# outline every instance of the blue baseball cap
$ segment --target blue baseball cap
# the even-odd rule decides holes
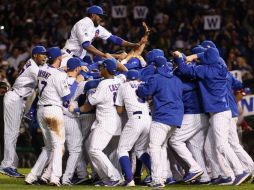
[[[127,79],[130,80],[135,80],[139,79],[139,72],[136,70],[129,70],[127,73]]]
[[[204,48],[216,48],[216,46],[212,41],[208,40],[204,40],[200,45]]]
[[[106,13],[105,15],[103,10],[100,6],[94,5],[90,7],[87,9],[87,14],[96,14],[102,16],[106,16]]]
[[[200,53],[205,52],[206,49],[200,45],[199,45],[195,47],[191,50],[193,54],[197,54]]]
[[[114,74],[116,73],[117,67],[117,60],[114,58],[107,58],[109,59],[105,59],[102,63],[102,65],[106,68],[109,73]]]
[[[219,53],[217,49],[218,48],[206,48],[208,49],[204,52],[200,53],[197,54],[198,58],[201,60],[201,63],[206,64],[210,64],[219,63],[220,59]]]
[[[149,64],[154,61],[155,57],[160,56],[164,56],[164,54],[163,50],[159,49],[154,49],[150,51],[146,54],[146,60],[148,64]]]
[[[32,49],[32,55],[39,54],[46,54],[47,52],[45,47],[43,46],[38,46],[40,45],[36,46]]]
[[[48,59],[56,59],[56,58],[61,56],[64,54],[60,51],[62,50],[58,47],[53,47],[49,48],[47,52],[48,56]]]
[[[167,59],[163,56],[159,56],[155,57],[154,61],[154,65],[157,67],[162,67],[166,65],[167,65]]]
[[[67,62],[67,68],[68,70],[72,70],[76,69],[76,68],[81,66],[81,62],[80,59],[76,58],[70,58]]]

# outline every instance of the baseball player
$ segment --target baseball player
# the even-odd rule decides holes
[[[84,105],[78,108],[69,107],[70,111],[77,111],[86,112],[91,110],[92,106],[96,106],[96,119],[92,126],[91,131],[88,140],[89,144],[88,151],[92,164],[96,172],[97,172],[103,183],[100,185],[113,186],[118,185],[121,179],[121,176],[117,169],[115,168],[103,151],[106,147],[114,135],[119,133],[121,130],[121,121],[119,116],[114,105],[116,98],[117,92],[122,80],[114,76],[117,66],[117,61],[114,59],[105,59],[100,67],[101,76],[105,78],[98,86],[95,93],[88,95],[88,101]]]
[[[32,93],[37,83],[37,77],[39,69],[38,65],[43,65],[46,60],[46,49],[42,46],[35,46],[32,50],[32,57],[28,60],[19,74],[19,75],[11,89],[5,94],[4,99],[4,124],[5,122],[4,129],[4,158],[1,163],[0,170],[1,173],[13,177],[24,177],[24,175],[20,174],[16,169],[18,165],[18,158],[16,152],[16,144],[19,133],[20,123],[21,125],[21,120],[25,106],[26,100]]]
[[[241,82],[234,78],[234,76],[229,72],[228,71],[227,80],[227,84],[229,101],[229,105],[232,113],[231,124],[229,131],[229,143],[235,153],[239,159],[243,166],[245,171],[247,171],[251,174],[253,175],[254,169],[254,164],[252,159],[245,150],[244,150],[239,141],[239,138],[237,133],[237,129],[238,111],[237,104],[233,93],[233,89],[235,91],[243,89],[243,86]]]
[[[215,146],[218,153],[217,155],[220,166],[223,172],[221,179],[216,183],[221,184],[233,184],[238,185],[242,183],[249,175],[244,172],[241,164],[235,153],[233,151],[228,142],[228,137],[231,114],[228,103],[226,87],[227,83],[226,81],[227,69],[225,66],[220,63],[220,58],[218,50],[215,48],[207,48],[205,52],[188,56],[186,60],[189,62],[193,61],[194,59],[198,59],[201,61],[201,65],[193,65],[189,66],[184,63],[182,55],[180,52],[173,52],[177,58],[177,62],[179,70],[183,74],[192,78],[199,80],[199,86],[203,103],[204,111],[210,114],[210,125],[209,130],[211,130],[214,138],[215,138]],[[236,177],[234,183],[228,172],[229,168],[228,161],[231,163]]]
[[[99,6],[93,5],[87,9],[87,16],[76,23],[72,28],[70,37],[67,41],[63,49],[66,53],[63,61],[61,67],[65,66],[67,61],[69,57],[76,56],[82,58],[85,56],[86,52],[89,52],[90,54],[97,55],[103,58],[108,58],[112,57],[110,54],[104,53],[94,47],[92,43],[95,38],[100,38],[112,42],[117,45],[128,47],[135,47],[139,46],[139,44],[126,41],[119,37],[111,34],[110,32],[100,25],[100,23],[105,15],[103,9]]]
[[[176,128],[181,126],[183,115],[184,109],[183,111],[182,93],[183,89],[181,80],[179,78],[172,74],[172,68],[167,67],[167,61],[165,57],[159,56],[154,59],[154,64],[156,68],[156,74],[150,77],[144,85],[140,85],[137,90],[137,94],[141,99],[149,97],[147,96],[152,96],[153,100],[152,125],[151,123],[150,138],[149,147],[152,165],[151,169],[152,179],[151,187],[165,187],[164,182],[162,178],[162,173],[161,156],[167,156],[161,154],[162,147],[167,143],[168,139],[176,129]]]
[[[41,128],[44,140],[44,146],[42,151],[37,161],[31,171],[27,176],[25,180],[26,184],[34,184],[41,175],[46,165],[49,163],[49,165],[46,171],[50,174],[49,179],[44,179],[45,181],[49,180],[51,185],[60,186],[60,178],[62,175],[62,158],[64,151],[65,133],[63,123],[63,102],[69,101],[75,92],[79,83],[84,79],[78,78],[69,89],[67,79],[67,74],[57,69],[60,67],[62,56],[61,50],[57,47],[53,47],[48,49],[48,64],[39,70],[38,77],[38,81],[39,97],[37,115],[38,122]]]
[[[181,128],[176,130],[172,135],[169,141],[170,145],[183,160],[188,164],[189,168],[188,174],[185,174],[183,181],[190,182],[197,178],[201,175],[200,183],[210,183],[210,178],[207,172],[203,154],[204,150],[204,141],[206,134],[208,126],[208,116],[204,113],[201,101],[200,100],[200,96],[198,84],[196,80],[191,80],[181,75],[181,73],[176,69],[174,73],[181,78],[184,88],[183,92],[184,114]],[[189,145],[193,151],[190,151],[187,145]]]
[[[65,185],[72,185],[73,183],[72,179],[78,162],[81,155],[83,138],[82,136],[80,120],[79,119],[78,114],[73,113],[69,112],[67,108],[63,108],[63,113],[65,132],[65,141],[67,149],[69,153],[69,156],[67,162],[65,171],[62,178],[62,184]],[[67,64],[68,86],[72,86],[72,85],[75,81],[77,77],[81,77],[83,76],[78,76],[81,70],[81,63],[80,59],[76,58],[70,58],[67,63]],[[77,97],[79,97],[83,92],[84,87],[85,85],[85,81],[79,83],[78,87],[74,95],[71,99],[71,104],[76,104],[77,106]]]
[[[134,147],[135,154],[147,167],[151,172],[151,165],[150,156],[146,152],[148,146],[149,138],[149,134],[151,119],[150,114],[149,116],[150,111],[149,106],[147,101],[140,101],[136,94],[136,90],[141,82],[138,81],[139,77],[139,72],[135,70],[131,70],[127,72],[127,81],[119,87],[115,104],[119,114],[123,113],[125,107],[128,116],[128,120],[121,134],[117,152],[118,152],[119,161],[126,180],[124,184],[126,186],[135,186],[133,179],[133,175],[131,169],[131,164],[128,152]]]

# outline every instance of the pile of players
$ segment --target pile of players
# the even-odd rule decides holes
[[[153,187],[163,187],[167,184],[172,184],[182,181],[188,183],[200,184],[237,185],[252,179],[254,172],[254,164],[252,160],[239,143],[236,128],[238,111],[234,93],[243,90],[243,85],[230,74],[214,43],[210,41],[204,41],[192,49],[192,55],[186,56],[178,50],[172,53],[173,59],[171,63],[160,49],[153,49],[146,54],[144,59],[141,55],[148,40],[149,31],[145,25],[146,33],[138,44],[132,44],[110,34],[111,40],[122,45],[134,46],[133,50],[126,54],[114,55],[118,60],[108,54],[98,53],[90,43],[83,43],[81,47],[88,51],[102,55],[100,60],[93,58],[86,64],[77,56],[76,52],[67,48],[52,47],[47,50],[42,46],[33,47],[31,59],[27,62],[12,88],[6,93],[4,101],[5,127],[5,147],[10,147],[5,152],[4,159],[1,164],[0,172],[13,177],[25,177],[16,170],[17,162],[17,156],[12,156],[15,152],[15,146],[18,134],[17,128],[20,124],[22,112],[27,98],[38,85],[37,96],[31,107],[30,113],[35,114],[43,135],[45,145],[36,163],[24,180],[28,184],[73,185],[85,182],[88,176],[87,167],[88,162],[92,169],[92,178],[95,185],[100,186],[134,186],[139,183],[142,167],[136,160],[141,162],[147,170],[148,176],[143,182],[147,185]],[[102,13],[100,8],[92,6],[89,10],[93,19],[99,19],[98,15]],[[62,172],[62,156],[66,150],[69,154],[64,172]],[[77,30],[74,25],[72,37]],[[134,180],[134,169],[137,179]],[[85,33],[84,38],[89,35]]]

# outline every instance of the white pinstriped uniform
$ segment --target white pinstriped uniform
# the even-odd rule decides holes
[[[228,140],[229,136],[229,129],[231,122],[231,111],[226,111],[222,112],[216,113],[211,113],[209,123],[210,121],[210,126],[208,130],[208,134],[210,129],[212,132],[212,136],[215,140],[215,144],[217,153],[216,156],[217,156],[217,160],[221,169],[221,175],[224,176],[231,176],[231,172],[230,174],[231,169],[229,165],[229,162],[235,175],[238,175],[243,173],[243,168],[238,158],[231,147]]]
[[[26,100],[24,98],[30,97],[32,93],[37,84],[37,77],[39,69],[38,65],[32,60],[34,59],[29,59],[22,69],[20,74],[16,80],[11,90],[6,93],[4,97],[4,121],[5,125],[4,128],[4,158],[1,164],[2,168],[9,167],[16,168],[18,164],[18,158],[16,152],[16,144],[19,133],[19,130],[24,109]]]
[[[119,116],[114,105],[115,100],[117,93],[119,87],[122,82],[123,81],[116,77],[112,79],[106,79],[100,82],[95,93],[88,96],[89,103],[92,105],[96,105],[96,119],[91,128],[91,133],[88,138],[89,146],[88,151],[90,159],[93,165],[96,172],[97,172],[101,179],[106,180],[111,180],[115,181],[121,179],[121,176],[117,169],[115,168],[108,158],[103,152],[106,147],[114,135],[119,135],[121,131],[121,121]]]
[[[72,28],[70,38],[67,40],[63,50],[69,50],[72,54],[68,55],[70,53],[66,52],[67,55],[64,55],[61,65],[61,67],[62,67],[66,66],[67,62],[67,61],[70,57],[74,55],[79,57],[82,58],[86,55],[86,50],[82,47],[82,43],[87,42],[93,43],[91,42],[97,37],[106,40],[111,36],[111,33],[103,27],[99,25],[99,26],[95,27],[93,22],[89,17],[85,17],[77,22]]]
[[[252,159],[246,151],[244,150],[239,141],[239,138],[237,132],[237,122],[238,118],[237,117],[233,117],[232,119],[231,117],[231,125],[229,129],[229,143],[235,153],[239,159],[244,168],[245,171],[247,171],[253,175],[254,173],[254,164]]]
[[[78,162],[81,155],[83,138],[82,136],[81,125],[79,118],[78,119],[79,115],[76,113],[69,113],[68,108],[64,108],[63,110],[64,118],[65,138],[65,142],[69,155],[67,162],[65,171],[63,175],[62,180],[63,183],[68,181],[72,178],[76,168]],[[79,83],[78,87],[74,95],[71,99],[70,103],[78,107],[78,104],[76,100],[83,92],[84,86],[86,82],[84,81],[80,83]],[[72,77],[68,77],[68,84],[69,88],[72,85],[76,78]]]
[[[181,128],[177,128],[169,140],[169,142],[171,146],[184,161],[188,164],[189,168],[189,172],[196,173],[202,171],[204,172],[201,178],[202,181],[210,181],[210,178],[206,170],[206,168],[203,153],[204,142],[205,134],[206,129],[207,131],[208,124],[208,120],[207,115],[203,114],[184,114],[182,123]],[[191,149],[186,148],[188,143],[188,147]],[[194,152],[195,156],[193,154]]]
[[[129,81],[122,84],[119,88],[116,100],[115,105],[120,106],[125,106],[126,112],[127,110],[128,120],[126,124],[123,129],[118,147],[118,156],[119,158],[123,156],[129,156],[129,152],[134,146],[134,150],[138,158],[144,153],[145,153],[148,146],[149,138],[149,133],[151,122],[151,117],[148,112],[150,112],[148,102],[140,102],[135,92],[141,82],[136,81]]]
[[[52,162],[50,163],[47,169],[51,175],[50,176],[50,181],[53,183],[59,183],[60,178],[62,175],[62,156],[64,152],[64,148],[65,134],[63,123],[63,115],[62,100],[61,98],[69,94],[70,92],[67,81],[67,74],[55,68],[46,65],[40,69],[38,76],[38,80],[39,96],[37,116],[38,122],[41,128],[44,140],[45,145],[36,163],[27,177],[28,178],[36,180],[42,173],[44,169],[48,162]]]

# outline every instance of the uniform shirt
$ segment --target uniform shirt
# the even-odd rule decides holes
[[[125,106],[125,108],[127,112],[128,118],[130,118],[133,116],[133,112],[140,111],[142,111],[142,114],[149,114],[150,111],[149,108],[148,102],[144,101],[141,100],[136,94],[136,90],[138,87],[140,83],[140,82],[136,81],[131,81],[124,83],[120,86],[118,91],[116,100],[115,105],[120,106]]]
[[[229,102],[227,92],[227,82],[226,77],[228,72],[226,67],[221,63],[221,59],[211,64],[203,63],[203,62],[199,65],[189,65],[185,64],[183,58],[179,58],[177,59],[176,59],[178,66],[179,71],[184,75],[191,78],[196,79],[197,79],[201,94],[204,111],[204,112],[208,113],[217,112],[221,112],[229,110]]]
[[[37,77],[39,69],[38,65],[35,63],[33,59],[29,59],[20,72],[18,77],[13,85],[13,89],[19,96],[26,97],[30,96],[33,92],[33,89],[36,87],[37,83]]]
[[[103,126],[105,130],[109,132],[110,134],[114,134],[118,131],[119,131],[121,127],[120,118],[118,114],[114,105],[116,100],[117,92],[121,84],[123,83],[121,79],[120,79],[116,77],[112,79],[106,79],[100,82],[100,83],[97,88],[95,93],[88,96],[88,100],[90,104],[94,106],[96,105],[96,120],[95,122],[99,125]],[[95,127],[93,124],[92,130],[94,126]]]
[[[184,112],[184,108],[182,100],[183,86],[182,82],[177,76],[173,75],[171,69],[166,66],[157,69],[156,74],[152,75],[147,82],[139,86],[137,91],[137,95],[141,98],[146,98],[152,95],[153,99],[153,105],[152,120],[161,123],[171,126],[178,127],[182,126],[182,121]]]
[[[75,92],[73,97],[71,98],[70,103],[71,104],[75,106],[73,107],[78,107],[78,98],[82,93],[83,95],[84,88],[86,81],[83,81],[79,83],[77,88]],[[80,116],[78,114],[73,112],[74,113],[69,112],[68,109],[69,108],[64,107],[63,110],[64,115],[66,115],[70,117],[76,117]],[[70,88],[76,79],[75,77],[68,77],[67,81],[68,85],[68,88]]]
[[[70,92],[67,80],[68,77],[66,73],[61,71],[56,68],[51,67],[51,66],[46,65],[41,68],[40,69],[38,73],[38,87],[39,93],[38,95],[39,99],[38,104],[39,106],[48,105],[52,105],[62,107],[63,102],[61,98],[70,94]]]
[[[91,42],[96,38],[94,37],[98,37],[102,39],[107,40],[112,34],[103,27],[99,25],[100,26],[95,27],[93,22],[89,17],[85,17],[76,23],[72,28],[70,37],[66,42],[64,49],[67,49],[71,51],[74,55],[82,58],[86,53],[86,51],[83,51],[82,43],[87,42],[93,43]]]

